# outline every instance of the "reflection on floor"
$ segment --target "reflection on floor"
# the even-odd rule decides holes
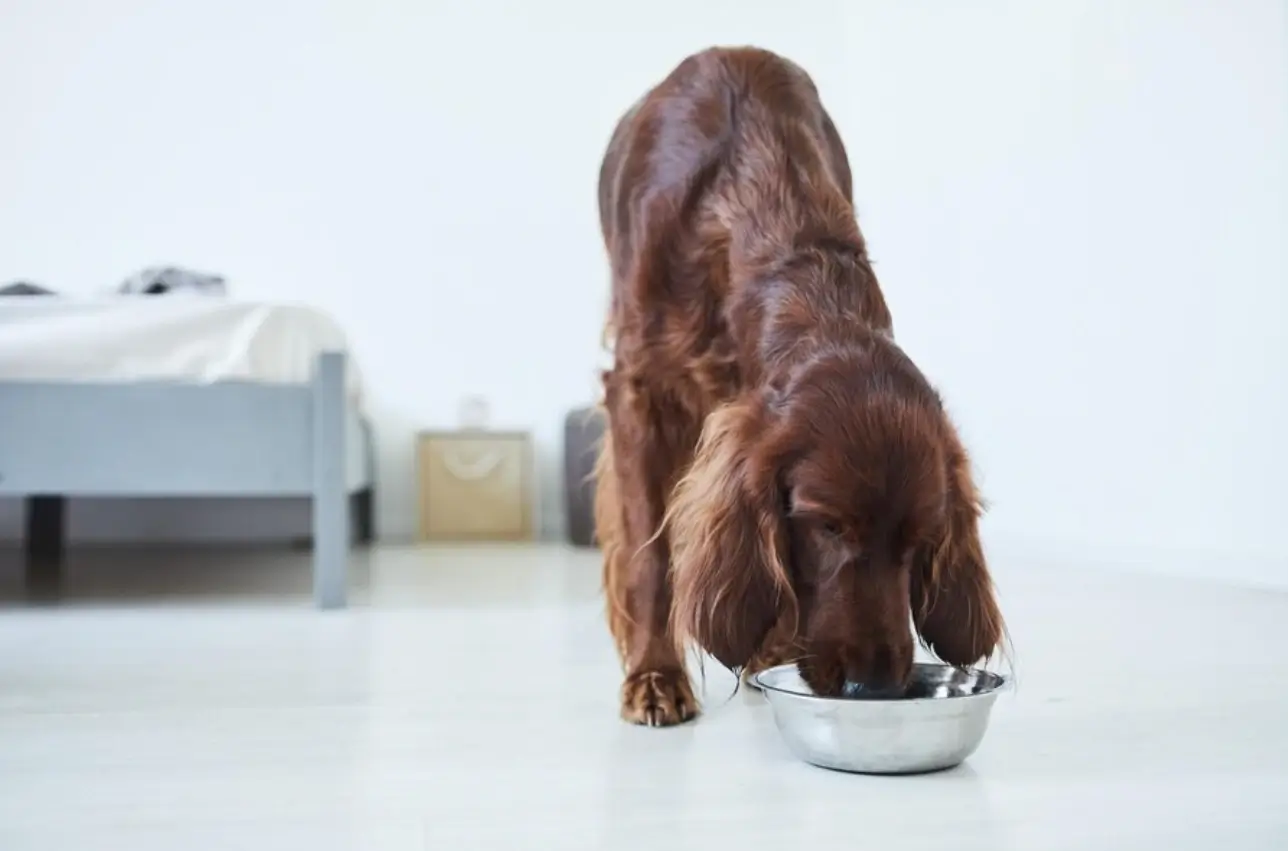
[[[883,779],[826,772],[796,763],[779,743],[762,700],[708,663],[705,716],[687,727],[657,731],[626,726],[616,719],[617,667],[602,623],[597,554],[552,547],[480,547],[449,549],[386,548],[355,558],[354,607],[341,613],[311,610],[305,554],[74,553],[63,600],[33,605],[22,597],[16,553],[0,553],[0,850],[125,849],[555,849],[868,847],[945,849],[1288,848],[1288,670],[1276,639],[1288,620],[1288,595],[1062,566],[1002,563],[997,571],[1017,650],[1018,688],[999,699],[985,744],[963,768],[935,776]]]

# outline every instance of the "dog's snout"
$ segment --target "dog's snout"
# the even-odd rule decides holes
[[[898,691],[905,687],[911,675],[912,661],[910,653],[905,653],[903,649],[887,644],[880,644],[872,647],[870,653],[848,655],[844,667],[847,682],[865,690],[878,691]]]

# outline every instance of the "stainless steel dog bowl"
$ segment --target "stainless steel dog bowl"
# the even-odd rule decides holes
[[[960,764],[977,749],[985,734],[993,705],[1000,690],[1007,684],[1004,677],[980,670],[955,668],[944,664],[917,663],[907,690],[900,696],[865,696],[861,688],[849,688],[845,697],[829,698],[816,695],[801,677],[794,664],[782,665],[760,672],[753,677],[771,706],[776,725],[793,754],[810,764],[843,771],[873,774],[912,774],[946,769]]]

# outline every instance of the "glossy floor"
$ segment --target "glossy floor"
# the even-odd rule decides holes
[[[597,557],[556,548],[383,549],[356,561],[360,585],[350,611],[322,614],[309,608],[305,558],[219,553],[75,555],[65,599],[49,606],[21,599],[13,554],[0,555],[0,850],[444,849],[931,848],[940,849],[1284,849],[1288,836],[1288,672],[1279,637],[1288,621],[1288,595],[1060,566],[998,562],[998,573],[1017,651],[1018,688],[999,699],[984,745],[966,765],[948,773],[912,778],[874,778],[827,772],[794,762],[777,737],[762,699],[707,665],[707,714],[683,729],[653,730],[625,726],[616,719],[617,668],[600,617]]]

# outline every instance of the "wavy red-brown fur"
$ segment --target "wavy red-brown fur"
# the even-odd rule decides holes
[[[964,449],[934,390],[894,341],[892,321],[854,213],[850,169],[844,146],[807,72],[767,50],[709,49],[686,59],[623,116],[612,135],[600,172],[599,209],[613,280],[607,331],[615,362],[602,378],[608,431],[597,465],[596,527],[603,554],[609,626],[623,664],[622,715],[632,722],[665,727],[691,718],[698,710],[683,661],[689,639],[730,668],[761,668],[793,657],[816,690],[835,693],[847,679],[896,686],[910,670],[913,642],[910,620],[925,643],[952,664],[971,664],[993,652],[1004,630],[978,537],[979,504]]]

